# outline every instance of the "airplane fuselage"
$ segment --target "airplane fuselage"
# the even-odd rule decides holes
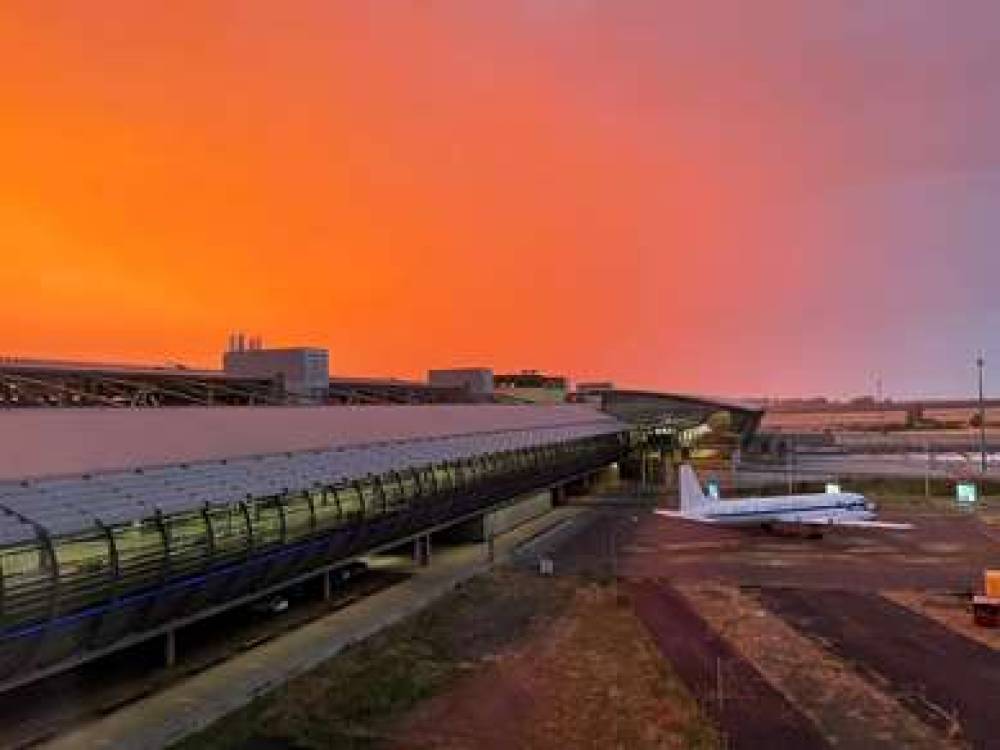
[[[713,501],[687,512],[691,516],[697,516],[707,521],[728,525],[756,525],[808,523],[830,520],[834,518],[844,521],[870,521],[875,518],[875,514],[863,496],[849,493],[818,493],[770,498],[751,498],[736,500]]]
[[[704,492],[690,463],[679,467],[678,477],[680,506],[678,510],[657,509],[659,515],[698,522],[732,526],[799,526],[809,528],[816,532],[822,527],[878,528],[903,530],[912,528],[911,524],[876,520],[875,506],[869,503],[862,495],[854,493],[822,493],[727,500],[712,499]]]

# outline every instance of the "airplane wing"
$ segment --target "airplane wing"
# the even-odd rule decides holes
[[[695,522],[713,524],[717,522],[713,519],[685,513],[682,511],[663,509],[655,509],[655,514],[671,518]]]
[[[809,526],[823,526],[828,527],[832,526],[854,528],[867,528],[889,530],[910,530],[914,528],[914,524],[908,523],[839,519],[831,517],[830,518],[814,519],[806,519],[798,520],[796,523]]]

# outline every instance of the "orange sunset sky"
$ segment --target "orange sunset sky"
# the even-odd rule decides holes
[[[0,4],[0,248],[3,260],[0,355],[216,365],[230,330],[260,333],[269,345],[326,345],[334,373],[421,377],[431,366],[488,365],[499,371],[529,367],[632,385],[745,395],[866,392],[878,372],[890,393],[964,393],[972,351],[991,348],[1000,312],[991,280],[1000,269],[996,245],[1000,116],[998,6],[987,2],[937,3],[558,1],[241,2],[93,0],[76,2],[9,0]]]

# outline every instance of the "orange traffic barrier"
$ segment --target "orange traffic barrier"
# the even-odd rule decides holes
[[[985,593],[987,597],[1000,598],[1000,570],[985,570]]]

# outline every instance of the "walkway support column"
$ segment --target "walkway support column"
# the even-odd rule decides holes
[[[164,652],[164,658],[165,666],[169,669],[176,665],[176,646],[175,631],[171,629],[165,633]]]
[[[486,513],[482,520],[484,528],[483,529],[487,547],[487,558],[489,563],[492,564],[495,562],[495,537],[493,529],[492,516]]]
[[[420,566],[424,567],[430,565],[431,559],[431,539],[429,534],[424,534],[414,538],[413,557],[414,561]]]

